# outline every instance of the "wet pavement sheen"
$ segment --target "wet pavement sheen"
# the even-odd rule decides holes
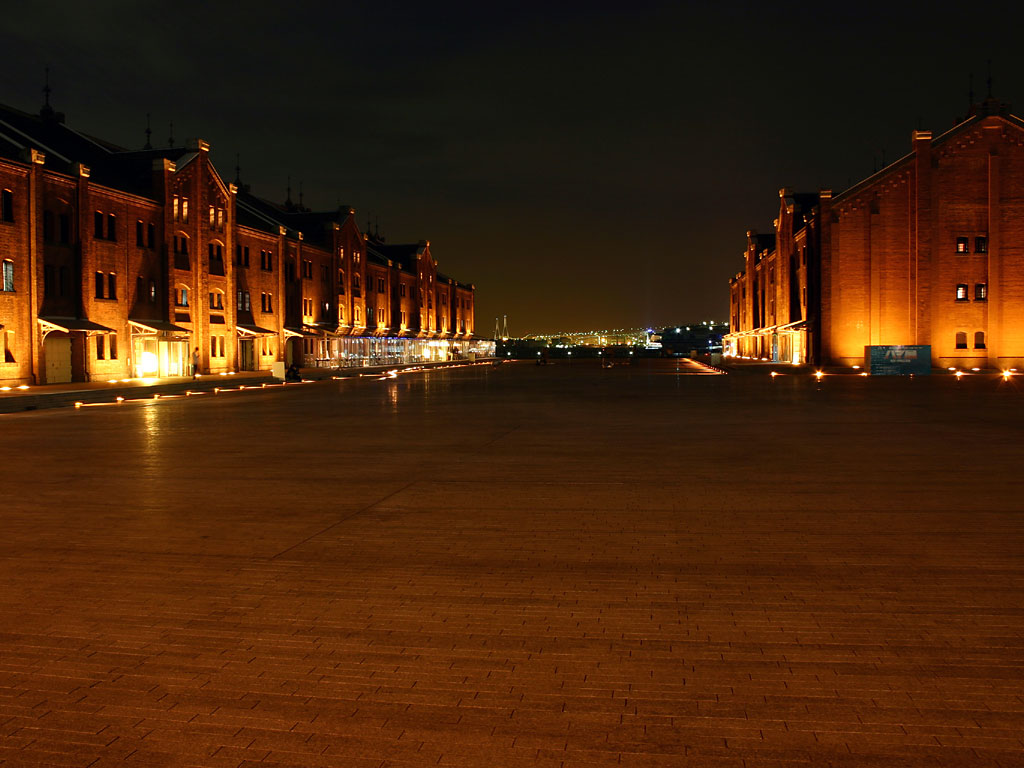
[[[737,766],[1014,766],[1024,764],[1024,484],[1021,470],[1024,378],[1003,382],[992,376],[897,379],[760,375],[694,376],[685,362],[657,361],[605,370],[583,361],[542,366],[519,363],[102,407],[0,415],[0,764],[65,766]]]

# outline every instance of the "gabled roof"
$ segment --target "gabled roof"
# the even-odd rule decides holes
[[[312,244],[329,247],[332,245],[331,233],[333,224],[344,225],[347,220],[354,215],[351,206],[340,206],[335,210],[317,212],[303,209],[290,210],[286,207],[256,196],[242,189],[237,192],[236,199],[239,223],[249,227],[278,234],[280,227],[285,227],[289,235],[295,236],[302,231],[304,240]]]
[[[133,151],[74,129],[63,122],[63,118],[51,112],[45,115],[29,114],[8,106],[0,105],[0,156],[24,162],[24,152],[28,147],[42,152],[45,157],[44,168],[63,174],[72,174],[75,164],[82,164],[90,169],[90,179],[96,184],[153,199],[152,160],[161,156],[179,162],[181,157],[192,151],[184,148]]]
[[[1009,104],[990,97],[979,104],[973,105],[968,117],[932,140],[931,147],[936,148],[949,141],[983,120],[992,117],[996,117],[1019,129],[1024,130],[1024,120],[1011,113]],[[914,155],[913,150],[882,169],[849,187],[833,197],[833,204],[840,199],[856,194],[896,169],[908,163]]]

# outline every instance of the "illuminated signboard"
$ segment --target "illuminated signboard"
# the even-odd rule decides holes
[[[865,366],[871,375],[908,375],[912,374],[925,375],[931,372],[931,345],[878,345],[880,346],[865,346]]]

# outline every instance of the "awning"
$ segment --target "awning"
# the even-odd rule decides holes
[[[777,331],[791,331],[806,330],[807,324],[805,320],[800,320],[787,324],[778,326]]]
[[[297,337],[301,338],[304,334],[300,331],[286,327],[282,329],[283,333],[286,338],[291,337]]]
[[[99,333],[113,333],[114,330],[86,319],[75,318],[53,317],[47,318],[39,317],[38,320],[43,332],[57,331],[69,333],[70,332],[84,332],[88,334]]]
[[[129,324],[133,326],[138,332],[155,334],[162,332],[182,334],[189,334],[190,332],[186,329],[166,321],[156,320],[137,320],[129,319]]]
[[[300,337],[323,338],[325,334],[325,330],[314,326],[303,324],[300,328],[284,328],[283,331],[286,337]]]
[[[236,329],[240,334],[250,336],[255,336],[276,335],[276,331],[271,330],[250,324],[237,324]]]

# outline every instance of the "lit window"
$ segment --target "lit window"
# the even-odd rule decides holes
[[[104,336],[102,335],[98,335],[95,337],[96,345],[96,359],[101,360],[105,359]]]
[[[969,242],[967,237],[957,237],[956,240],[956,253],[968,253],[968,242]]]
[[[958,284],[956,287],[956,301],[968,301],[968,288],[967,284]]]
[[[975,301],[983,301],[987,300],[987,283],[976,283],[975,286]]]
[[[975,253],[987,253],[987,237],[983,236],[978,236],[980,237],[975,237]]]
[[[2,290],[5,292],[12,292],[15,290],[14,283],[14,264],[12,260],[3,260],[2,285]]]

